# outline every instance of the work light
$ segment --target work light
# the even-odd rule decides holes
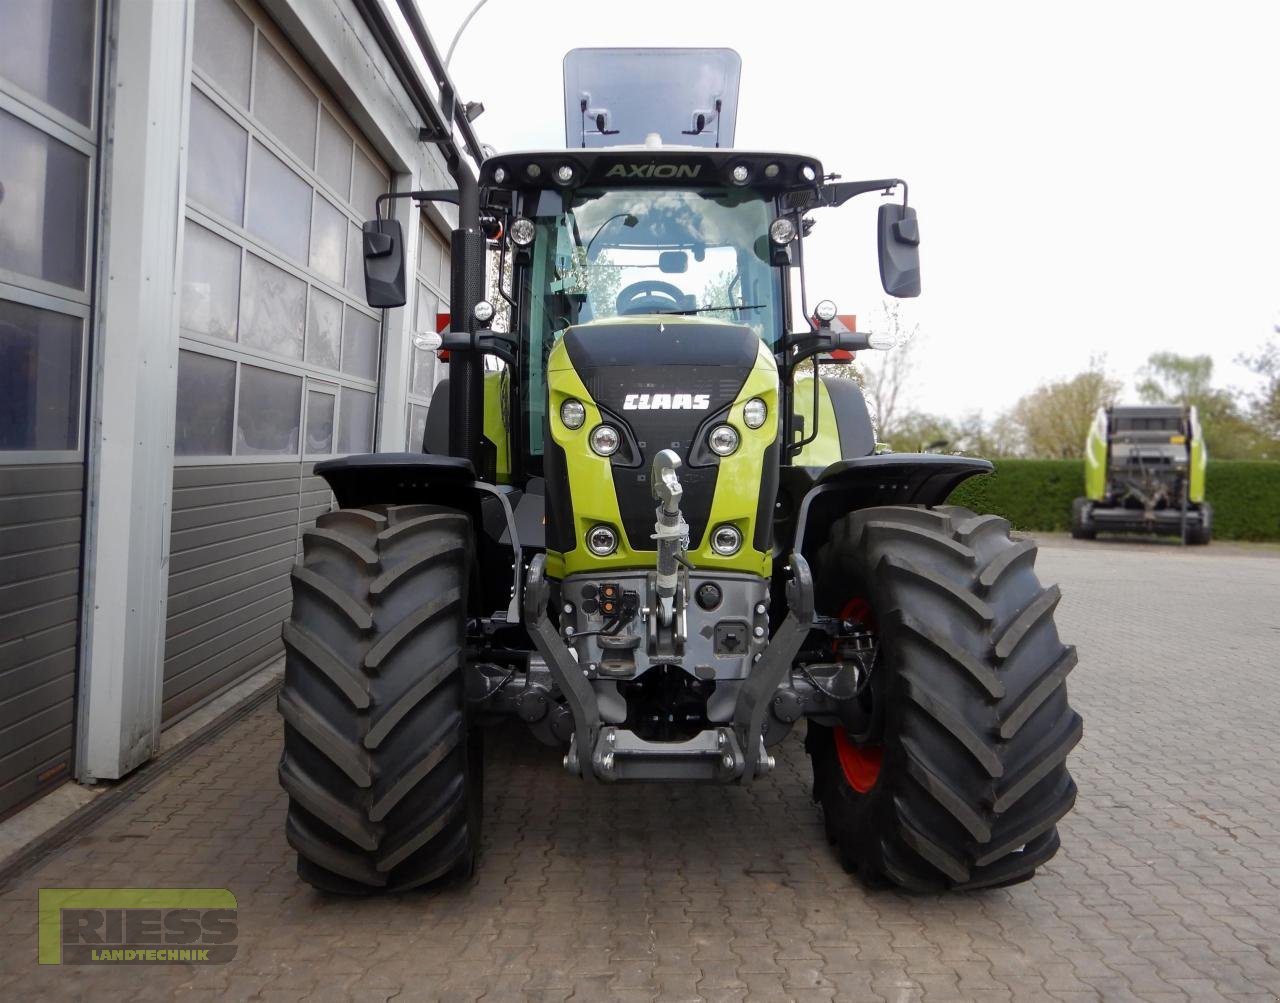
[[[533,243],[536,233],[535,224],[529,219],[522,216],[513,221],[510,228],[510,237],[513,243],[520,247],[527,247]]]

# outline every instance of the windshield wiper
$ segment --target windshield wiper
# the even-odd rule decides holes
[[[752,305],[738,305],[712,306],[678,310],[657,310],[653,312],[658,313],[676,315],[685,315],[709,312],[731,310],[750,310],[765,309],[767,305],[759,304]]]

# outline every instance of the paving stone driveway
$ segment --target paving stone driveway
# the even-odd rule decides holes
[[[1062,582],[1061,631],[1081,649],[1071,694],[1086,720],[1085,738],[1072,760],[1082,798],[1062,827],[1063,851],[1031,884],[962,897],[913,897],[861,889],[835,863],[807,795],[808,769],[799,739],[788,740],[775,773],[750,790],[668,787],[590,788],[562,774],[559,756],[513,732],[493,735],[486,771],[485,851],[480,873],[465,887],[372,902],[327,898],[298,883],[283,835],[285,803],[275,779],[280,725],[266,705],[150,782],[142,793],[0,893],[0,997],[117,1000],[234,998],[752,1000],[1276,1000],[1280,985],[1280,551],[1117,544],[1079,545],[1050,540],[1040,557],[1041,577]],[[40,886],[140,886],[228,886],[240,905],[240,954],[225,967],[37,968],[36,895]]]

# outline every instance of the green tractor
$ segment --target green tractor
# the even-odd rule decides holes
[[[1207,454],[1195,406],[1162,405],[1158,406],[1115,406],[1099,409],[1090,428],[1085,453],[1085,496],[1073,501],[1071,532],[1076,539],[1094,539],[1099,531],[1150,533],[1179,536],[1186,544],[1208,545],[1212,534],[1212,508],[1205,498]]]
[[[473,872],[481,840],[482,725],[502,716],[522,719],[537,740],[562,748],[566,770],[592,784],[667,780],[749,785],[774,768],[776,747],[801,720],[828,836],[845,867],[867,880],[925,892],[1002,886],[1027,879],[1059,849],[1056,824],[1076,799],[1065,761],[1083,728],[1063,685],[1077,658],[1054,627],[1059,591],[1037,581],[1034,543],[1011,539],[1006,520],[945,504],[957,484],[992,467],[979,458],[876,453],[873,427],[857,385],[821,375],[829,356],[868,349],[875,337],[841,328],[830,301],[809,309],[803,282],[804,239],[815,220],[860,194],[902,192],[877,210],[881,283],[890,296],[917,296],[920,287],[916,214],[900,180],[836,181],[815,157],[732,148],[739,59],[731,50],[577,50],[566,59],[567,149],[488,156],[475,175],[455,164],[456,190],[406,195],[456,203],[448,380],[435,392],[422,452],[350,456],[317,464],[338,502],[304,537],[286,640],[281,781],[289,797],[287,832],[302,878],[321,889],[356,894],[398,890]],[[363,232],[368,300],[381,308],[405,303],[402,229],[381,211]],[[495,307],[482,298],[489,252],[510,275],[508,331],[491,328]]]

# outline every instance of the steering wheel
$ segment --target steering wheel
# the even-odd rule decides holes
[[[619,315],[626,314],[639,314],[667,309],[685,309],[686,294],[678,287],[670,283],[658,280],[646,280],[633,283],[622,290],[618,295],[616,301],[616,311]]]

